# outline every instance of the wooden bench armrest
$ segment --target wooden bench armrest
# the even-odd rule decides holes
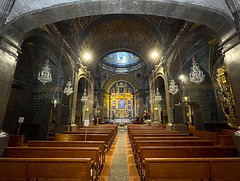
[[[141,173],[140,177],[143,181],[145,178],[145,160],[143,160],[141,164],[142,165],[141,168],[140,175]]]

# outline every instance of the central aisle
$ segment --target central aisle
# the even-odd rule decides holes
[[[118,134],[115,139],[115,140],[110,149],[106,154],[106,161],[103,169],[98,180],[99,181],[116,181],[114,180],[123,181],[140,181],[139,175],[135,165],[134,159],[133,155],[127,132],[127,126],[123,126],[125,127],[119,127],[118,130]]]
[[[127,157],[126,142],[127,131],[126,127],[119,127],[118,130],[118,138],[116,144],[115,151],[114,151],[112,163],[110,168],[110,172],[109,176],[108,181],[112,181],[116,180],[121,181],[127,181],[129,180],[128,163]]]

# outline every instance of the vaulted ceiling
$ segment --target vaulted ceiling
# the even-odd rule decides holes
[[[176,36],[184,24],[185,21],[169,18],[156,16],[142,15],[107,15],[103,16],[92,16],[77,18],[60,22],[54,24],[61,33],[70,44],[73,49],[82,60],[83,64],[87,65],[89,70],[93,70],[97,66],[97,62],[106,55],[115,51],[128,51],[134,53],[145,60],[150,70],[153,69],[157,61],[159,61],[164,53],[171,45]],[[160,56],[154,60],[149,56],[153,51],[157,51]],[[92,56],[90,60],[85,60],[83,56],[84,52],[90,52]]]

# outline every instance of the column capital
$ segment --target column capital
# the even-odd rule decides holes
[[[230,36],[224,41],[219,44],[219,49],[222,49],[222,53],[224,54],[235,47],[240,44],[240,32],[236,32],[236,33]]]

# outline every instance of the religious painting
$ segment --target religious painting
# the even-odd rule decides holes
[[[124,87],[119,87],[119,93],[124,93]]]
[[[125,107],[125,103],[123,99],[120,99],[119,102],[119,109],[124,109]]]

